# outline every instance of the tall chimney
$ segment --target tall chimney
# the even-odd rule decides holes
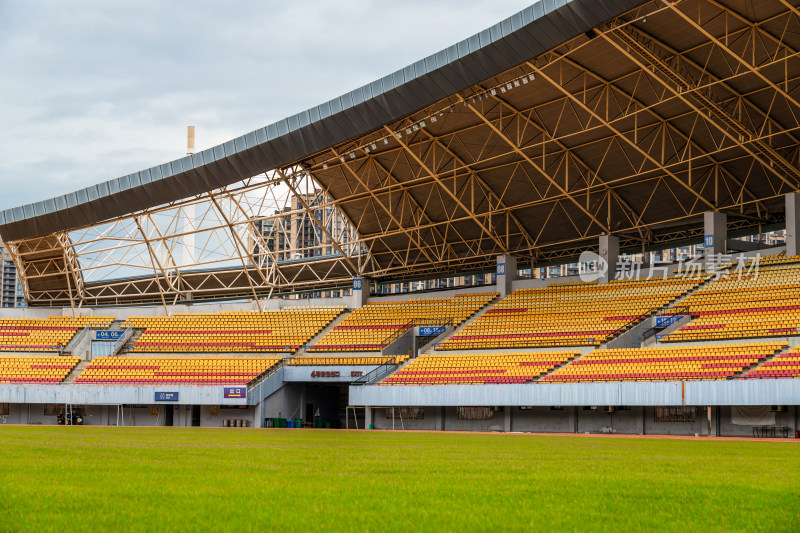
[[[195,126],[188,126],[187,131],[187,155],[191,155],[195,153]]]

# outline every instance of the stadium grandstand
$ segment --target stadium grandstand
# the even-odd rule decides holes
[[[800,426],[800,9],[794,0],[544,0],[459,43],[328,102],[213,147],[69,194],[0,212],[0,237],[17,270],[27,308],[0,308],[0,423],[56,424],[59,414],[78,408],[86,425],[220,426],[232,418],[256,427],[278,426],[700,435],[794,435]],[[563,266],[561,277],[542,277],[541,271]]]

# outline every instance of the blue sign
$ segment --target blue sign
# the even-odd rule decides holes
[[[665,317],[658,316],[660,317],[656,317],[656,322],[655,326],[658,328],[663,328],[668,326],[672,324],[674,320],[675,317],[671,316]]]
[[[439,335],[445,331],[445,326],[425,326],[423,327],[419,327],[419,336],[425,337],[430,336]]]
[[[96,332],[96,340],[101,341],[113,341],[117,340],[123,336],[124,331],[118,330],[114,331],[110,330],[101,330]]]
[[[681,319],[684,315],[673,315],[669,316],[656,316],[656,328],[665,328],[671,325]]]
[[[246,385],[241,387],[224,387],[224,395],[223,393],[224,398],[236,398],[243,399],[247,397],[247,389]]]
[[[662,339],[662,335],[656,335],[656,340],[659,341]]]
[[[498,263],[497,266],[497,274],[500,275],[505,275],[505,263]]]
[[[704,247],[707,248],[713,248],[714,244],[714,239],[713,235],[705,235],[704,240]]]
[[[155,402],[174,402],[178,401],[179,397],[179,392],[161,392],[155,391]]]
[[[357,278],[353,279],[353,290],[362,290],[363,280],[360,278]]]

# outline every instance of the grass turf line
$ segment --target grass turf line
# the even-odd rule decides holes
[[[265,530],[305,531],[322,529],[363,531],[585,529],[592,530],[743,530],[796,531],[800,520],[800,446],[785,442],[698,441],[647,439],[594,439],[548,436],[274,430],[60,427],[0,427],[0,495],[0,531],[126,530]]]

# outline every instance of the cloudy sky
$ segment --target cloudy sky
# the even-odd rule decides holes
[[[405,0],[401,2],[340,0],[312,1],[239,0],[235,2],[144,0],[117,2],[103,0],[66,2],[0,0],[0,210],[44,199],[180,157],[185,153],[186,125],[197,126],[197,149],[204,149],[330,99],[405,66],[477,32],[526,7],[532,0],[493,2],[466,0]]]

